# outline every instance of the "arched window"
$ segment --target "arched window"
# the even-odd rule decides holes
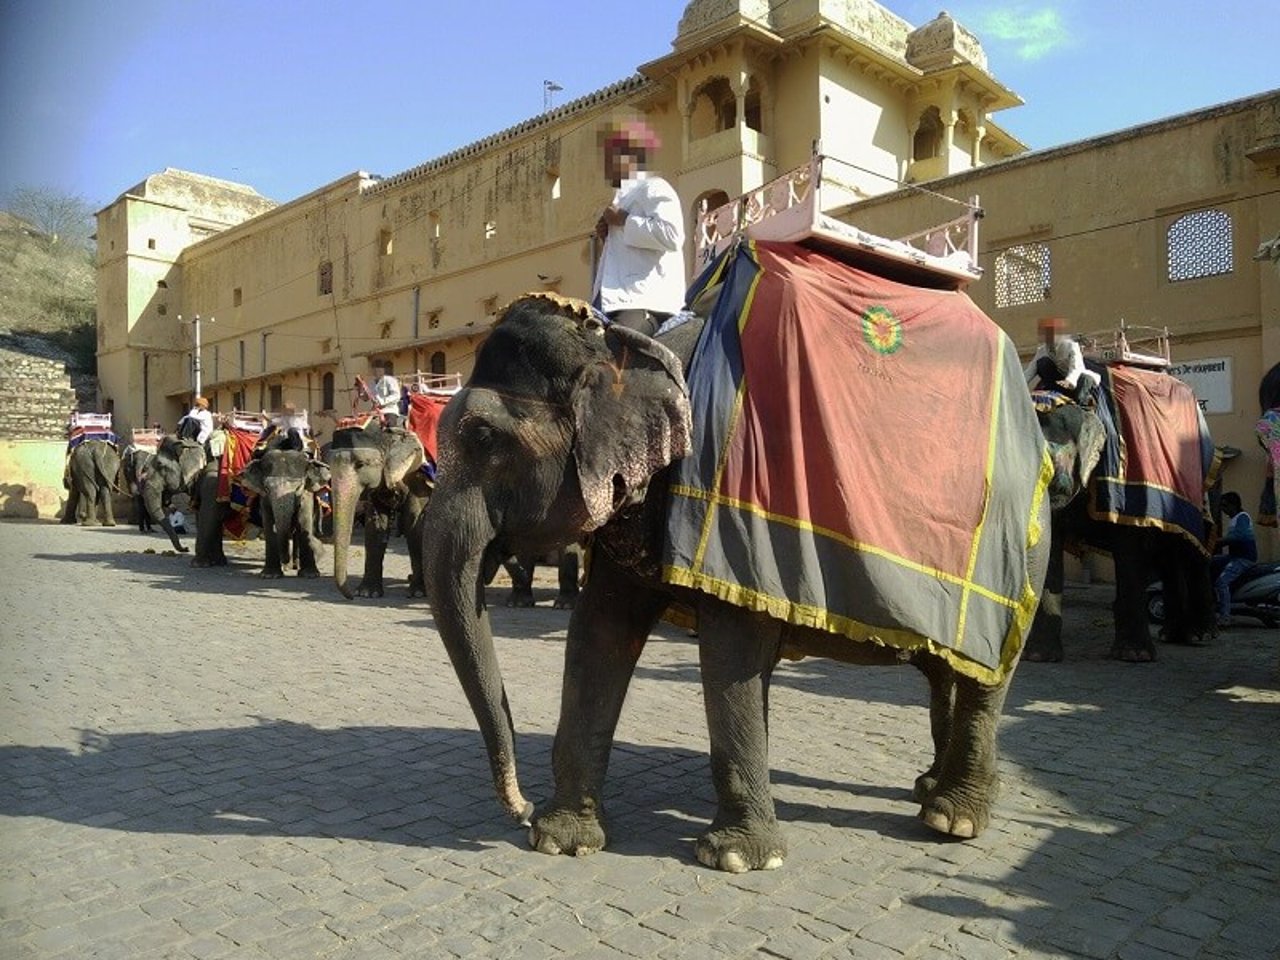
[[[1000,308],[1040,302],[1049,299],[1051,286],[1051,260],[1049,247],[1044,244],[1022,244],[1013,246],[999,255],[995,262],[996,307]]]
[[[433,375],[444,375],[447,371],[447,360],[445,352],[441,351],[434,351],[430,358],[430,370]]]
[[[1231,273],[1233,268],[1233,247],[1232,224],[1230,215],[1220,210],[1202,210],[1182,215],[1168,227],[1167,241],[1168,279],[1173,282]]]
[[[921,114],[914,138],[912,158],[917,161],[934,158],[941,154],[943,127],[938,107],[930,107]]]
[[[335,378],[333,372],[326,372],[322,378],[322,401],[321,405],[323,410],[331,410],[335,409]]]
[[[693,139],[699,139],[733,127],[737,121],[736,113],[737,109],[736,99],[727,79],[723,77],[716,77],[706,82],[695,91],[693,99],[693,108],[690,119],[690,133]]]

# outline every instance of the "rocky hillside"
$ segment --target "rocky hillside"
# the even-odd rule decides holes
[[[61,362],[71,375],[82,409],[91,409],[96,391],[96,358],[95,273],[92,250],[55,241],[7,212],[0,212],[0,349]]]

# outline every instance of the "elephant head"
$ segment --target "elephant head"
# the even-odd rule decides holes
[[[362,494],[394,498],[412,471],[418,470],[424,459],[423,447],[416,435],[404,429],[384,429],[374,421],[365,428],[348,428],[335,431],[329,450],[329,463],[333,518],[334,575],[338,590],[349,599],[354,595],[347,585],[348,558],[356,505]]]
[[[584,303],[529,295],[508,306],[478,353],[472,377],[440,417],[438,482],[425,516],[426,587],[435,621],[486,742],[493,778],[502,804],[511,816],[524,821],[533,811],[520,792],[515,769],[513,730],[484,604],[484,587],[501,561],[512,554],[539,554],[571,543],[605,523],[617,510],[642,498],[652,474],[689,451],[691,428],[689,403],[681,361],[666,347],[641,333],[603,325]]]
[[[188,552],[178,539],[163,507],[165,496],[178,492],[191,490],[209,462],[203,445],[190,440],[183,440],[168,435],[161,443],[156,453],[140,471],[139,478],[144,504],[154,523],[158,523],[169,537],[175,551]]]
[[[1054,467],[1054,474],[1049,487],[1050,506],[1054,513],[1061,512],[1086,486],[1102,454],[1106,439],[1106,432],[1101,420],[1093,410],[1070,402],[1040,414],[1040,426],[1046,440]]]
[[[241,485],[261,498],[263,522],[272,528],[263,532],[268,548],[263,577],[282,576],[281,564],[294,537],[300,538],[302,573],[307,576],[317,575],[314,562],[315,546],[313,538],[314,518],[314,498],[330,481],[329,465],[286,443],[274,447],[249,462],[237,476]]]

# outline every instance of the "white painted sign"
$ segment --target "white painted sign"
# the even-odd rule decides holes
[[[1203,411],[1209,414],[1231,413],[1234,409],[1232,394],[1232,361],[1230,357],[1218,358],[1209,358],[1173,364],[1168,370],[1177,378],[1191,386]]]

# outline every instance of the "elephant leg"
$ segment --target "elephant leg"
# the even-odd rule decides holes
[[[717,796],[717,811],[711,826],[695,841],[696,858],[706,866],[734,873],[781,866],[788,849],[778,823],[770,787],[768,760],[768,691],[771,674],[778,659],[782,634],[781,622],[707,598],[699,604],[699,651],[710,744],[711,771]]]
[[[71,524],[77,522],[79,514],[79,502],[80,498],[78,488],[73,481],[68,487],[68,495],[66,503],[63,509],[63,514],[60,521],[61,524]]]
[[[583,855],[603,850],[607,840],[601,794],[616,727],[634,668],[651,630],[668,601],[660,592],[647,589],[602,555],[593,566],[592,577],[570,619],[566,644],[560,717],[553,746],[554,795],[548,809],[534,818],[529,835],[531,845],[542,853]]]
[[[314,497],[308,492],[299,493],[298,514],[294,529],[294,545],[296,565],[299,577],[310,579],[318,578],[320,574],[317,564],[317,546],[313,532],[315,519]]]
[[[931,714],[937,747],[939,726],[932,707],[946,709],[949,700],[949,721],[942,724],[945,739],[936,780],[923,798],[920,816],[930,828],[950,836],[967,839],[978,836],[988,825],[998,782],[997,768],[996,729],[1013,670],[998,685],[986,685],[952,671],[949,666],[940,662],[923,669],[931,685]]]
[[[96,486],[91,477],[82,477],[76,481],[78,489],[76,513],[77,524],[86,526],[95,524],[97,519],[98,497]]]
[[[365,541],[365,563],[362,581],[355,589],[355,595],[365,597],[383,597],[385,593],[383,575],[385,555],[390,535],[392,516],[390,512],[375,505],[370,499],[366,504],[364,525]]]
[[[259,576],[264,579],[281,579],[284,575],[282,564],[282,544],[278,533],[274,507],[271,502],[271,496],[259,496],[259,507],[262,523],[262,534],[265,546],[264,566]]]
[[[502,563],[511,581],[511,588],[505,606],[515,608],[528,608],[536,605],[532,590],[536,560],[533,556],[526,557],[512,557]]]
[[[101,514],[104,526],[112,527],[116,526],[114,514],[114,490],[109,480],[99,485],[99,497],[101,508]]]
[[[402,507],[401,523],[410,557],[411,569],[408,591],[409,598],[426,597],[423,545],[425,534],[425,525],[424,516],[429,496],[410,493]]]
[[[553,603],[554,609],[573,609],[576,604],[579,592],[579,551],[576,546],[564,548],[561,552],[559,567],[559,592]]]
[[[1058,517],[1054,517],[1052,524],[1051,544],[1045,581],[1039,604],[1022,655],[1022,659],[1035,662],[1061,662],[1063,658],[1062,631],[1062,598],[1065,584],[1063,538],[1063,525]]]
[[[1163,591],[1165,610],[1164,640],[1171,643],[1195,645],[1203,642],[1214,633],[1216,618],[1209,563],[1196,549],[1186,542],[1169,539],[1156,554]]]
[[[1142,531],[1135,531],[1126,541],[1127,550],[1118,546],[1113,555],[1115,559],[1116,592],[1113,604],[1114,634],[1111,657],[1129,662],[1152,662],[1156,660],[1156,651],[1151,639],[1145,592],[1151,578],[1149,559],[1145,550],[1146,539],[1140,535]]]
[[[227,506],[217,500],[217,469],[208,472],[198,479],[194,493],[196,501],[196,552],[191,565],[198,567],[225,566],[228,562],[223,549],[223,524],[226,518]]]
[[[944,662],[932,656],[920,655],[913,662],[928,680],[930,692],[930,723],[932,740],[934,745],[934,756],[930,767],[916,778],[913,790],[913,799],[922,804],[935,791],[944,764],[947,748],[951,738],[951,727],[954,715],[955,695],[954,674]]]

